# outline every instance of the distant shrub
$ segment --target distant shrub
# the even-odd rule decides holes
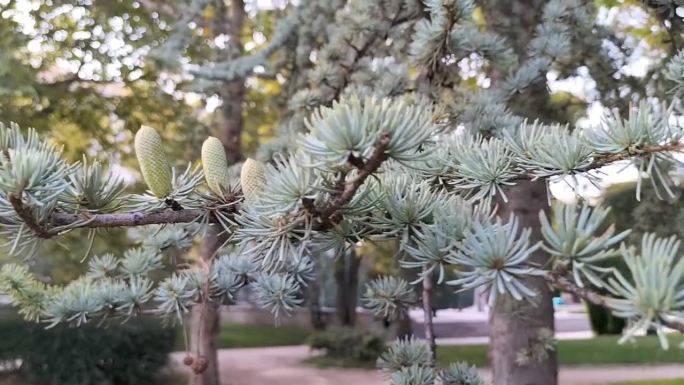
[[[615,316],[608,310],[603,307],[587,303],[587,308],[591,327],[595,334],[600,335],[616,335],[621,334],[626,324],[625,320]]]
[[[121,325],[102,326],[90,325],[74,328],[61,325],[47,330],[44,325],[30,323],[13,317],[0,320],[0,361],[6,363],[5,367],[14,368],[26,379],[44,384],[57,385],[125,385],[150,384],[157,372],[166,365],[169,353],[173,348],[175,330],[161,327],[157,321],[138,319],[133,319]]]
[[[346,327],[336,327],[323,331],[314,333],[310,335],[308,340],[309,346],[313,349],[319,349],[324,351],[326,356],[331,358],[350,359],[364,362],[375,361],[385,349],[385,340],[384,336],[377,332],[369,331],[364,331]]]

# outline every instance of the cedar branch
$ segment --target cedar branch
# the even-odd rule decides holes
[[[55,227],[66,226],[73,228],[96,228],[127,227],[157,224],[191,223],[199,219],[207,211],[200,209],[182,209],[184,210],[147,213],[143,212],[100,214],[90,214],[82,213],[74,214],[57,212],[51,215],[50,225]],[[350,159],[350,163],[357,166],[358,173],[354,179],[347,183],[339,183],[339,192],[327,205],[315,211],[320,222],[320,228],[324,228],[339,221],[341,209],[352,200],[358,190],[368,177],[375,173],[384,161],[388,159],[387,150],[391,139],[389,134],[385,133],[376,145],[371,155],[367,160],[357,159]],[[635,151],[612,154],[598,155],[589,166],[576,170],[577,173],[585,172],[605,166],[612,163],[637,157],[669,152],[680,152],[683,147],[682,143],[678,142],[644,148]],[[35,234],[42,238],[49,238],[58,235],[36,221],[29,208],[24,205],[21,198],[21,194],[9,194],[8,199],[18,215]],[[559,276],[554,279],[553,284],[564,290],[571,292],[580,291],[575,293],[588,300],[589,292],[582,293],[582,288],[570,286],[571,282],[563,277]],[[529,175],[521,175],[518,179],[535,179]],[[598,297],[593,297],[592,303],[597,302],[601,303]],[[312,209],[310,203],[307,208]]]
[[[563,270],[552,270],[544,277],[549,284],[562,291],[577,295],[588,302],[598,306],[607,307],[605,297],[585,287],[581,287],[576,284],[567,278]],[[667,327],[676,330],[680,332],[684,332],[684,324],[679,322],[669,321],[661,318],[660,322]]]
[[[588,165],[584,167],[578,168],[569,172],[563,171],[559,171],[553,174],[546,177],[559,176],[567,174],[579,174],[595,170],[613,163],[640,157],[644,157],[660,153],[681,152],[684,148],[684,143],[680,142],[674,142],[662,145],[646,147],[636,150],[627,151],[609,154],[596,154],[592,162]],[[541,177],[524,173],[510,180],[536,180]]]
[[[190,223],[195,221],[205,214],[205,210],[195,209],[183,209],[185,210],[156,212],[147,213],[143,212],[103,214],[78,214],[56,213],[52,215],[52,224],[56,226],[63,226],[81,223],[77,228],[98,228],[127,227],[160,224]]]
[[[50,232],[42,226],[36,221],[34,217],[31,209],[23,204],[22,199],[22,192],[17,193],[13,193],[8,195],[8,199],[14,210],[17,214],[22,220],[38,237],[43,238],[50,238],[51,236]]]
[[[329,202],[330,203],[321,209],[318,216],[323,223],[327,223],[331,221],[335,222],[334,218],[338,216],[339,210],[351,201],[358,190],[368,177],[377,171],[382,164],[388,157],[387,151],[389,147],[391,137],[388,133],[384,133],[379,141],[376,145],[370,157],[364,162],[362,167],[358,169],[358,173],[354,179],[348,183],[346,183],[340,193]]]

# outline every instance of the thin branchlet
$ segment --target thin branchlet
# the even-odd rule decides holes
[[[576,295],[590,303],[599,306],[606,307],[607,305],[606,297],[586,287],[581,287],[567,277],[567,270],[559,269],[555,269],[548,272],[544,277],[547,282],[555,288],[564,292]],[[684,323],[661,318],[663,325],[671,329],[684,333]]]
[[[49,230],[45,229],[42,225],[37,222],[29,206],[24,205],[22,201],[22,193],[20,192],[18,193],[12,193],[8,195],[8,199],[14,209],[16,213],[23,221],[38,237],[43,238],[48,238],[53,237]]]
[[[388,159],[387,151],[389,147],[391,137],[388,133],[384,133],[379,141],[375,146],[371,156],[366,161],[361,163],[356,161],[357,165],[363,165],[358,169],[358,173],[353,180],[343,185],[338,185],[341,189],[335,197],[326,206],[321,209],[317,215],[323,226],[333,223],[339,223],[341,217],[336,213],[352,200],[358,190],[368,178],[378,170],[384,161]]]

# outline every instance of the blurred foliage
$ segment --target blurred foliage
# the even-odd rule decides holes
[[[283,106],[278,105],[278,101],[273,98],[281,92],[281,84],[274,80],[260,79],[254,79],[254,81],[247,82],[248,87],[246,97],[246,101],[243,107],[244,125],[241,140],[241,147],[244,154],[254,154],[261,144],[272,138],[275,134],[275,127],[280,120]]]
[[[308,339],[308,343],[311,348],[323,350],[328,359],[332,359],[349,360],[361,363],[374,362],[385,349],[385,336],[373,330],[366,331],[345,327],[336,327],[323,331],[313,332]]]
[[[676,199],[664,200],[658,198],[649,180],[645,179],[642,186],[641,201],[636,200],[636,182],[628,182],[611,185],[605,191],[602,198],[604,203],[612,209],[609,215],[609,223],[614,223],[618,232],[631,228],[632,232],[627,239],[630,244],[639,244],[644,233],[652,232],[662,237],[667,237],[674,235],[681,237],[684,233],[684,226],[681,221],[684,217],[684,200],[680,190],[676,191],[677,195]]]
[[[40,277],[50,277],[53,283],[60,284],[65,284],[86,272],[88,268],[87,259],[95,255],[110,253],[121,255],[132,243],[126,236],[126,231],[118,229],[98,231],[91,244],[89,230],[79,230],[66,234],[57,242],[45,243],[37,253],[43,257],[30,259],[32,270]],[[86,255],[89,248],[91,252]]]
[[[20,365],[15,368],[25,380],[47,385],[74,385],[78,384],[125,385],[150,384],[158,371],[166,365],[168,356],[173,347],[175,330],[160,327],[158,320],[135,319],[123,324],[118,323],[102,327],[93,324],[74,329],[63,324],[51,329],[45,329],[44,325],[29,323],[11,316],[0,319],[0,361],[7,365]]]
[[[75,161],[84,152],[101,157],[111,156],[113,147],[130,156],[132,134],[142,123],[161,128],[168,139],[189,144],[200,141],[204,135],[195,135],[194,131],[198,124],[193,107],[167,86],[173,81],[164,77],[156,67],[147,63],[146,54],[166,37],[169,17],[156,10],[143,7],[136,1],[79,1],[65,3],[39,2],[29,9],[15,1],[0,7],[0,50],[3,54],[0,60],[0,121],[14,121],[25,127],[33,126],[40,131],[50,131],[55,141],[65,146],[66,156]],[[187,149],[195,146],[175,149],[177,155],[188,157]]]
[[[67,158],[75,162],[84,153],[125,169],[134,177],[138,172],[132,150],[133,133],[143,124],[156,127],[169,145],[165,149],[172,159],[197,160],[202,140],[214,129],[219,129],[226,118],[220,108],[213,109],[210,105],[221,102],[213,99],[220,95],[220,86],[204,93],[191,92],[192,80],[161,67],[148,55],[164,42],[170,33],[181,1],[145,2],[130,0],[104,1],[77,0],[68,2],[57,1],[35,2],[31,8],[13,1],[0,3],[0,122],[15,121],[23,127],[34,127],[41,132],[50,132],[50,139],[63,147]],[[252,154],[263,140],[270,138],[283,104],[272,99],[281,91],[278,80],[254,78],[247,82],[246,100],[243,108],[245,154]],[[66,283],[86,270],[88,265],[81,263],[90,247],[91,241],[89,231],[76,231],[39,250],[38,257],[28,261],[35,273],[56,283]],[[272,35],[278,10],[265,10],[250,16],[244,32],[245,42],[252,50],[261,47],[254,41],[255,32],[267,37]],[[98,231],[89,255],[123,251],[132,244],[127,232],[120,230]],[[218,52],[213,41],[218,36],[206,27],[186,55],[194,60],[210,59]],[[208,26],[219,16],[206,13]],[[0,254],[0,265],[6,259]],[[145,189],[139,184],[138,191]]]
[[[549,106],[548,107],[550,111],[554,111],[555,116],[554,120],[569,122],[575,122],[586,114],[587,102],[584,100],[568,92],[556,92],[551,94],[548,102]]]
[[[40,2],[29,10],[13,1],[0,6],[0,97],[0,121],[15,121],[23,127],[34,127],[40,131],[50,131],[52,140],[65,147],[65,153],[70,160],[78,160],[83,152],[117,164],[132,165],[132,134],[143,124],[156,127],[168,142],[177,144],[166,148],[172,159],[196,159],[199,155],[194,149],[199,148],[206,135],[220,127],[222,120],[232,118],[222,116],[220,108],[212,109],[220,102],[221,84],[197,94],[190,78],[162,69],[149,55],[168,37],[179,6],[176,1],[142,3],[132,0],[106,1],[77,0],[69,2]],[[274,79],[253,78],[246,82],[247,90],[243,113],[245,119],[243,139],[247,155],[253,153],[261,141],[269,139],[286,101],[275,100],[280,91],[281,83]],[[220,14],[206,13],[207,22],[186,54],[189,58],[201,62],[226,53],[217,48],[215,40],[222,31],[212,31],[211,25],[220,21]],[[250,17],[243,33],[245,46],[256,51],[272,33],[279,10],[263,10]]]
[[[398,263],[397,256],[399,245],[398,241],[392,240],[387,241],[369,242],[363,243],[358,249],[357,254],[364,256],[365,274],[367,279],[372,280],[384,276],[400,276],[410,282],[415,279],[415,270],[401,269]],[[471,291],[456,293],[456,289],[452,286],[437,283],[436,277],[434,277],[434,297],[433,301],[435,310],[450,308],[465,308],[473,305],[473,292]],[[444,282],[455,279],[455,266],[448,266],[445,276]],[[420,298],[422,291],[422,285],[412,285],[417,297]]]
[[[610,311],[603,307],[589,303],[586,303],[587,310],[592,331],[598,335],[617,335],[621,334],[623,329],[626,325],[626,321],[613,315]]]
[[[643,180],[641,201],[636,200],[636,182],[626,182],[614,184],[607,187],[602,197],[603,203],[611,209],[607,222],[614,224],[618,233],[631,228],[633,230],[625,241],[629,244],[637,246],[641,243],[642,236],[648,232],[653,232],[663,237],[674,235],[681,237],[684,233],[684,227],[681,220],[684,219],[684,201],[680,193],[676,199],[664,200],[657,198],[654,189],[649,180]],[[625,321],[614,316],[609,310],[595,305],[587,304],[588,313],[593,331],[598,334],[620,334],[625,326]],[[629,277],[629,271],[621,258],[614,258],[600,264],[606,267],[613,267],[620,271],[624,276]]]

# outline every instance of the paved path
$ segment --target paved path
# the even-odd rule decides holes
[[[219,351],[218,359],[220,363],[220,374],[222,381],[222,385],[387,385],[380,373],[372,370],[352,369],[320,369],[308,366],[301,362],[311,356],[308,346],[293,346],[291,347],[255,348],[223,349]],[[177,365],[182,366],[181,361],[185,353],[174,353],[171,358]]]
[[[461,311],[454,309],[445,309],[437,311],[437,315],[433,320],[434,324],[435,334],[438,339],[469,338],[480,338],[489,336],[488,314],[476,311],[473,307]],[[591,332],[591,327],[587,315],[583,313],[569,311],[565,309],[555,311],[555,329],[557,333],[570,333]],[[422,310],[413,309],[410,313],[412,321],[412,329],[415,335],[419,337],[423,337],[423,315]],[[578,310],[575,308],[570,306],[570,310]]]
[[[306,365],[301,362],[312,355],[307,346],[291,346],[286,347],[230,349],[219,350],[219,357],[222,385],[384,385],[388,385],[388,381],[377,371],[356,369],[318,369]],[[611,382],[656,379],[669,379],[684,378],[684,365],[668,365],[664,366],[632,366],[626,367],[616,366],[560,368],[560,385],[602,385]],[[183,367],[180,361],[185,353],[173,353],[172,358],[176,365]],[[485,376],[490,375],[485,371]]]

